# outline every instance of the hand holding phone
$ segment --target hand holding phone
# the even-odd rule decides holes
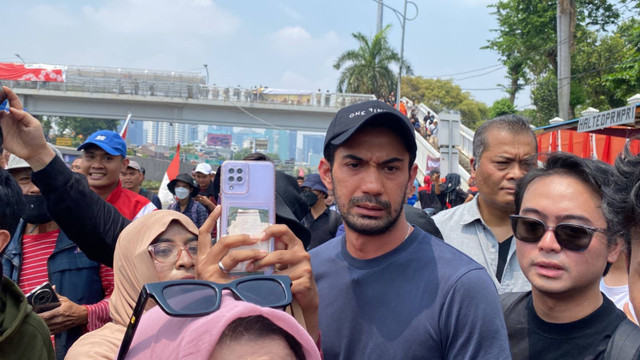
[[[273,163],[266,161],[225,161],[221,167],[221,190],[220,201],[222,208],[218,237],[223,236],[240,234],[257,235],[264,231],[266,227],[275,223],[275,169]],[[274,272],[272,267],[249,272],[246,267],[249,262],[243,262],[228,272],[233,275],[268,274]],[[250,246],[237,247],[236,250],[255,248],[265,252],[272,252],[274,248],[274,241],[272,237],[268,240]]]
[[[46,282],[41,285],[37,287],[27,294],[26,298],[28,303],[32,306],[35,313],[40,313],[51,310],[60,306],[61,304],[50,282]]]

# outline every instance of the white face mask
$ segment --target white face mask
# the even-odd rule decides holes
[[[175,190],[175,195],[176,195],[178,199],[184,200],[184,199],[188,198],[191,192],[189,189],[182,187],[176,187]]]

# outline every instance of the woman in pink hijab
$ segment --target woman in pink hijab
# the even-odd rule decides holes
[[[201,360],[254,359],[317,360],[321,357],[315,342],[303,327],[289,314],[281,310],[263,307],[239,300],[235,300],[231,293],[225,290],[222,296],[222,303],[218,310],[208,315],[200,317],[172,317],[166,314],[158,307],[149,310],[142,316],[126,359],[182,359]]]

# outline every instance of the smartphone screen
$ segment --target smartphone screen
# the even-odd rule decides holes
[[[222,213],[220,219],[220,229],[218,236],[241,234],[258,235],[267,227],[275,223],[275,169],[273,163],[266,161],[225,161],[221,167],[221,178],[220,203],[222,207]],[[273,272],[273,268],[263,269],[250,273],[246,269],[247,262],[243,262],[229,272],[233,275],[240,276],[258,274],[269,274]],[[273,238],[249,247],[240,247],[236,249],[256,248],[268,252],[273,251]]]

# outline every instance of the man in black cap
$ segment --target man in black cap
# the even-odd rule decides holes
[[[414,129],[406,117],[382,102],[370,101],[346,107],[338,112],[327,130],[324,147],[324,156],[319,165],[319,172],[325,185],[334,195],[345,225],[345,236],[333,239],[309,252],[319,295],[319,323],[322,334],[322,347],[325,359],[385,358],[412,359],[510,359],[507,336],[497,293],[491,279],[484,268],[447,244],[407,222],[404,215],[403,205],[410,194],[417,171]]]
[[[301,222],[311,231],[311,241],[307,249],[309,250],[320,245],[336,236],[338,227],[342,224],[341,216],[335,211],[329,209],[324,201],[328,195],[327,187],[323,184],[319,174],[308,174],[301,187],[302,194],[310,208],[310,212]]]

